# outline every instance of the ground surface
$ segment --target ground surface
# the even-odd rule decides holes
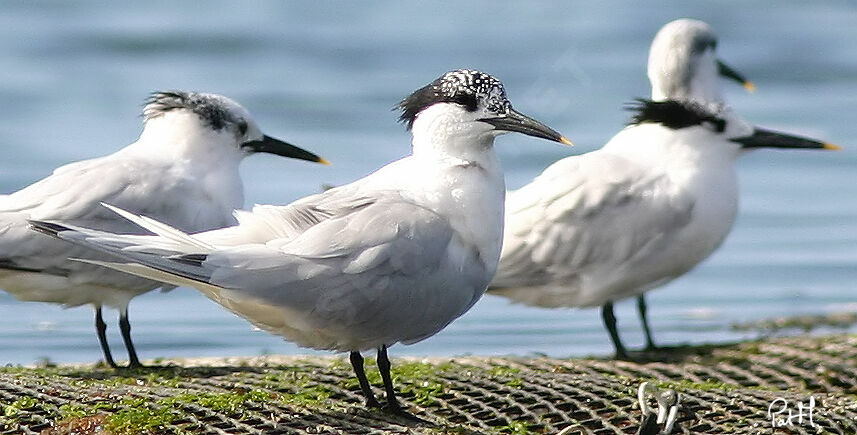
[[[819,337],[778,338],[732,345],[668,349],[655,355],[637,355],[640,363],[591,359],[507,358],[464,357],[460,358],[393,359],[394,382],[411,412],[432,424],[417,424],[363,408],[361,392],[345,358],[273,358],[161,361],[153,368],[115,371],[94,366],[66,366],[47,368],[0,368],[0,434],[73,434],[202,433],[206,434],[319,433],[494,433],[635,434],[642,416],[636,397],[638,385],[646,380],[661,390],[673,389],[682,396],[674,433],[828,433],[857,434],[857,337],[849,334]],[[380,379],[372,362],[366,368],[374,387],[380,386]],[[774,429],[768,410],[775,414],[782,426]],[[798,420],[799,402],[803,407],[803,419]],[[810,398],[814,399],[810,424]],[[384,397],[380,387],[374,394]]]

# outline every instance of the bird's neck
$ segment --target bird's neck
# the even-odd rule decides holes
[[[716,61],[712,54],[706,53],[704,58],[700,58],[695,62],[688,62],[685,56],[677,56],[670,62],[660,64],[656,67],[650,66],[649,75],[652,86],[652,100],[657,101],[673,100],[691,102],[707,106],[716,106],[724,104]]]
[[[731,145],[728,141],[711,139],[712,134],[701,130],[700,126],[674,130],[655,124],[643,124],[629,127],[618,134],[603,148],[605,152],[615,154],[657,171],[669,174],[671,178],[687,179],[696,177],[703,173],[710,173],[716,176],[732,174],[735,161],[740,155],[740,147]]]
[[[474,245],[486,267],[493,275],[499,259],[503,227],[503,213],[505,194],[505,186],[502,169],[493,147],[493,136],[481,137],[446,136],[441,134],[429,135],[420,135],[415,132],[412,158],[416,168],[425,168],[421,182],[430,185],[423,200],[433,209],[441,211],[450,218],[450,223],[465,243]]]
[[[413,125],[412,153],[416,158],[434,160],[438,162],[444,162],[448,165],[455,165],[465,162],[471,162],[484,166],[492,166],[497,160],[493,147],[494,135],[474,127],[471,123],[458,122],[451,116],[420,116]]]
[[[130,147],[135,152],[158,159],[168,159],[175,162],[186,161],[191,162],[198,167],[233,169],[237,171],[238,166],[244,155],[239,149],[234,138],[224,131],[218,131],[200,124],[197,115],[185,113],[171,113],[160,117],[148,120],[138,141]]]
[[[181,118],[165,116],[148,121],[138,141],[119,151],[132,158],[146,161],[161,167],[177,180],[187,181],[208,194],[212,201],[218,202],[225,217],[229,216],[232,210],[243,206],[243,187],[239,170],[239,165],[244,155],[237,147],[235,141],[222,132],[218,132]]]

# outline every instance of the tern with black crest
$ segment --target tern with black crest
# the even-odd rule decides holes
[[[513,131],[570,145],[559,133],[513,109],[500,82],[490,75],[474,70],[450,71],[400,102],[401,119],[412,132],[412,154],[385,166],[362,179],[283,206],[259,206],[238,215],[238,226],[190,235],[143,216],[117,210],[157,236],[121,236],[57,222],[31,222],[35,229],[70,242],[117,255],[121,260],[99,264],[175,285],[189,285],[259,327],[306,347],[351,353],[350,358],[368,407],[380,407],[365,376],[361,352],[375,350],[386,393],[386,410],[407,416],[394,395],[387,348],[397,343],[412,344],[434,335],[473,306],[482,295],[496,270],[501,248],[505,189],[503,174],[494,149],[495,137]]]
[[[131,298],[162,286],[162,283],[129,275],[95,265],[69,259],[74,258],[102,259],[107,257],[30,231],[27,219],[53,219],[107,231],[123,233],[138,231],[137,227],[106,209],[100,203],[107,203],[156,218],[174,227],[191,232],[220,228],[234,223],[233,210],[243,206],[243,187],[238,168],[244,157],[261,152],[322,163],[327,162],[314,154],[263,134],[246,109],[231,99],[219,95],[178,91],[156,92],[148,99],[143,112],[144,128],[137,141],[108,156],[68,164],[57,169],[49,176],[14,193],[0,196],[0,287],[20,300],[58,303],[66,306],[91,305],[95,308],[96,330],[106,363],[116,367],[106,339],[102,306],[114,307],[120,311],[120,328],[132,368],[140,365],[131,337],[127,309]]]
[[[634,112],[630,123],[599,150],[557,161],[527,185],[507,194],[506,227],[500,265],[489,292],[528,305],[548,308],[571,307],[602,307],[602,317],[620,359],[628,356],[616,329],[613,302],[636,296],[649,348],[654,348],[642,294],[690,271],[719,247],[733,226],[738,208],[738,188],[734,162],[749,149],[764,147],[779,148],[836,149],[832,144],[762,129],[742,120],[724,105],[717,80],[718,73],[753,88],[745,79],[715,56],[716,39],[707,23],[683,19],[668,24],[655,36],[648,67],[653,99],[637,101],[629,108]]]

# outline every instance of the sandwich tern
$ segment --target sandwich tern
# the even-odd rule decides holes
[[[496,269],[500,254],[505,190],[502,170],[493,148],[494,138],[511,131],[571,145],[569,141],[552,129],[512,109],[500,80],[475,70],[450,71],[401,101],[401,119],[412,133],[412,153],[359,180],[302,199],[285,206],[256,206],[251,212],[238,212],[238,226],[190,235],[152,219],[113,208],[157,236],[121,236],[57,222],[32,221],[33,228],[61,239],[118,255],[125,262],[98,262],[109,267],[176,285],[190,286],[261,328],[305,347],[348,352],[368,408],[380,407],[365,376],[361,351],[375,350],[386,393],[386,410],[407,416],[395,396],[386,349],[395,343],[414,344],[435,334],[464,313],[481,297]]]
[[[667,24],[653,41],[648,68],[653,100],[638,100],[632,122],[601,149],[583,155],[568,157],[553,164],[529,184],[507,194],[506,229],[499,268],[488,292],[525,304],[542,307],[602,307],[602,316],[619,358],[628,358],[616,329],[612,302],[637,295],[648,348],[654,348],[642,294],[687,272],[715,251],[730,231],[737,213],[738,193],[734,162],[744,151],[760,147],[838,149],[833,145],[754,127],[737,117],[724,105],[716,78],[718,73],[738,81],[752,90],[751,84],[715,56],[716,39],[707,24],[694,20],[680,20]]]
[[[700,20],[681,18],[665,24],[657,33],[651,44],[647,73],[652,89],[652,101],[676,100],[693,102],[711,107],[715,111],[725,104],[720,87],[718,75],[740,83],[750,92],[754,92],[756,88],[754,84],[722,60],[716,57],[717,37],[710,25]],[[645,350],[656,350],[647,316],[647,306],[644,292],[637,297],[637,307],[646,340]],[[612,306],[605,308],[611,311],[608,315],[613,317]]]
[[[160,282],[140,278],[91,264],[68,260],[72,257],[93,258],[88,251],[28,230],[27,219],[54,219],[113,232],[131,232],[139,228],[100,206],[103,202],[148,215],[187,231],[199,231],[224,227],[235,223],[232,211],[243,206],[243,189],[238,165],[245,156],[260,152],[324,163],[324,159],[302,149],[263,134],[246,109],[231,99],[219,95],[178,91],[154,92],[146,102],[143,112],[144,128],[137,141],[108,156],[64,165],[42,180],[9,195],[0,195],[0,287],[20,300],[58,303],[69,307],[87,304],[94,305],[96,331],[107,364],[117,368],[106,340],[106,326],[102,317],[102,305],[120,310],[119,325],[132,368],[140,365],[131,337],[127,309],[131,298],[162,286]]]

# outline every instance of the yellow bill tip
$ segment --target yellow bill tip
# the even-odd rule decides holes
[[[824,143],[823,145],[823,149],[837,151],[842,150],[842,147],[829,143]]]
[[[570,140],[563,136],[561,136],[559,140],[560,143],[570,146],[573,146],[573,144]]]
[[[317,163],[319,163],[323,165],[330,166],[331,164],[328,160],[321,157],[319,157],[317,161]]]
[[[746,81],[743,83],[743,87],[749,92],[754,93],[756,90],[756,86],[753,82],[749,81]]]

